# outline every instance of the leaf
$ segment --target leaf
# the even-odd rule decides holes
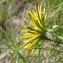
[[[0,11],[0,24],[4,23],[3,22],[4,16],[6,12],[6,8],[2,11]]]
[[[61,40],[63,40],[63,37],[58,35],[56,36]]]

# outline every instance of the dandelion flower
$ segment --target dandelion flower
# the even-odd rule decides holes
[[[46,34],[47,23],[46,19],[47,15],[47,12],[45,12],[45,7],[43,10],[42,2],[40,5],[36,4],[36,11],[32,10],[31,12],[28,12],[28,14],[30,18],[30,20],[26,19],[27,18],[23,19],[30,25],[28,26],[23,26],[27,29],[25,30],[23,30],[21,31],[25,33],[21,36],[20,37],[20,38],[24,38],[25,40],[24,39],[22,46],[21,44],[20,48],[25,48],[29,49],[25,52],[25,56],[28,56],[31,52],[33,54],[35,49],[33,48],[37,47],[38,43],[39,45],[39,40],[46,39],[45,32]]]

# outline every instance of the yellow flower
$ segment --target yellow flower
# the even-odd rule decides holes
[[[26,30],[22,30],[22,32],[26,32],[21,36],[19,37],[21,38],[25,38],[27,40],[24,40],[23,45],[20,46],[20,48],[27,48],[29,49],[25,52],[25,56],[27,56],[31,53],[30,52],[34,53],[34,48],[37,47],[38,43],[39,45],[39,40],[41,40],[45,38],[45,34],[47,25],[46,19],[47,13],[46,14],[45,10],[43,10],[42,6],[42,2],[41,5],[36,4],[36,13],[33,9],[30,13],[29,11],[28,14],[30,18],[30,20],[29,20],[25,18],[25,20],[28,24],[29,23],[30,26],[23,26],[27,29]]]

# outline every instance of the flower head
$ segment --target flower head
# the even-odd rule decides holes
[[[43,11],[43,9],[42,2],[41,5],[36,4],[36,11],[32,10],[31,12],[28,12],[28,14],[30,18],[30,20],[29,20],[25,18],[25,20],[28,24],[29,22],[29,26],[23,26],[27,29],[26,30],[22,30],[22,32],[26,32],[21,36],[19,37],[21,38],[25,38],[27,40],[24,40],[23,45],[20,46],[20,48],[28,48],[28,49],[25,53],[25,54],[27,57],[30,53],[31,51],[33,53],[34,52],[34,48],[37,47],[38,43],[39,45],[39,40],[45,39],[45,35],[47,24],[46,18],[47,14],[45,11],[45,7]]]

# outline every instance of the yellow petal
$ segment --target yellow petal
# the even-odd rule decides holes
[[[42,18],[42,3],[41,3],[39,11],[39,16],[41,20]]]
[[[30,25],[35,26],[32,22],[25,18],[24,19],[25,21],[30,24]]]
[[[32,49],[31,53],[34,54],[34,49]]]
[[[20,48],[27,48],[27,47],[29,48],[28,46],[30,46],[31,47],[35,41],[33,42],[33,40],[35,40],[37,37],[34,37],[27,40],[26,41],[24,41],[24,44],[22,46],[20,46]],[[33,42],[33,43],[32,42]]]
[[[33,49],[30,49],[26,51],[25,54],[26,57],[29,55],[32,50]]]
[[[36,37],[33,37],[23,42],[30,42],[30,43],[34,40],[38,38],[38,36],[34,36]]]
[[[31,52],[33,54],[34,53],[34,49],[32,49],[33,45],[35,45],[35,44],[39,39],[39,38],[35,40],[34,40],[30,46],[30,49],[25,52],[25,56],[28,56]]]

